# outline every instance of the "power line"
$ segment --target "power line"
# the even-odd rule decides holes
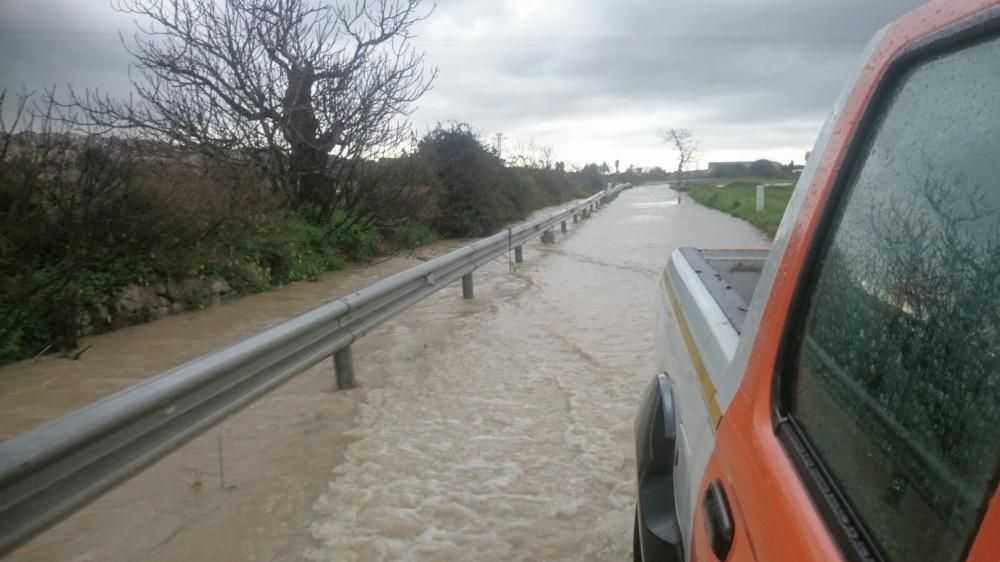
[[[605,37],[601,38],[483,38],[468,39],[426,38],[420,37],[413,39],[415,43],[429,46],[508,47],[644,47],[661,45],[666,46],[740,46],[847,45],[864,44],[870,37],[863,36],[819,37],[815,36],[805,37],[773,36],[752,37],[694,36],[680,36],[676,37],[632,38]]]
[[[412,40],[419,44],[451,46],[609,46],[692,45],[784,45],[807,44],[853,44],[868,41],[869,35],[839,34],[821,36],[811,35],[769,35],[753,36],[742,34],[686,34],[673,36],[561,36],[452,38],[446,37],[417,37]],[[9,35],[58,37],[70,40],[117,40],[120,31],[109,30],[13,29],[0,29],[0,35]]]
[[[827,72],[842,65],[855,62],[860,55],[856,54],[840,56],[817,63],[812,63],[784,69],[778,72],[753,78],[746,81],[733,84],[722,84],[708,87],[699,91],[695,91],[685,102],[690,103],[696,102],[707,97],[716,97],[744,93],[761,87],[782,84],[799,79]]]

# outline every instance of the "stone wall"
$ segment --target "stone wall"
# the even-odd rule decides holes
[[[129,325],[146,322],[188,310],[198,309],[217,304],[227,297],[236,295],[231,286],[224,278],[215,276],[160,283],[148,286],[133,284],[124,287],[117,294],[104,297],[98,302],[83,308],[77,316],[77,332],[79,336],[86,336],[113,330]]]

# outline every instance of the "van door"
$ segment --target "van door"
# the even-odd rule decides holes
[[[956,25],[936,20],[929,9],[898,22],[883,41],[882,57],[866,67],[874,92],[861,81],[852,101],[865,111],[855,134],[843,134],[843,145],[830,144],[823,162],[840,162],[826,179],[818,172],[783,257],[748,363],[747,375],[721,424],[694,523],[692,560],[821,560],[943,562],[1000,559],[998,541],[976,538],[989,528],[1000,465],[1000,98],[1000,43],[996,10],[983,9],[994,2],[979,2],[979,14]],[[920,25],[936,34],[915,42]],[[849,129],[858,118],[845,113],[840,125]]]

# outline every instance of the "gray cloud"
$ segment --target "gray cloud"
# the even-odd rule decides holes
[[[792,0],[479,0],[439,0],[433,15],[419,26],[417,44],[427,52],[427,62],[439,68],[440,78],[412,116],[419,130],[439,121],[462,120],[485,132],[503,131],[509,139],[531,139],[555,146],[558,157],[574,162],[620,160],[641,165],[670,165],[671,158],[656,132],[667,125],[693,128],[701,139],[707,159],[758,156],[801,159],[869,38],[877,29],[920,4],[919,0],[842,0],[837,2]],[[38,88],[72,82],[79,87],[100,87],[123,95],[128,92],[127,70],[129,59],[117,39],[118,30],[131,31],[130,17],[117,14],[107,4],[69,0],[6,0],[0,8],[0,86]]]

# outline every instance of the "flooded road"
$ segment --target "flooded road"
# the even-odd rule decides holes
[[[12,554],[10,560],[622,560],[630,558],[634,479],[632,424],[639,394],[653,375],[653,333],[658,273],[675,247],[767,247],[767,239],[745,223],[689,202],[676,206],[676,194],[663,187],[633,188],[553,245],[529,244],[524,263],[511,272],[508,260],[497,260],[476,272],[476,300],[464,301],[456,283],[354,344],[359,389],[334,393],[332,368],[325,361]],[[0,432],[7,437],[107,393],[414,263],[413,259],[396,258],[378,266],[235,301],[218,307],[94,338],[94,347],[77,362],[46,359],[0,368]]]

